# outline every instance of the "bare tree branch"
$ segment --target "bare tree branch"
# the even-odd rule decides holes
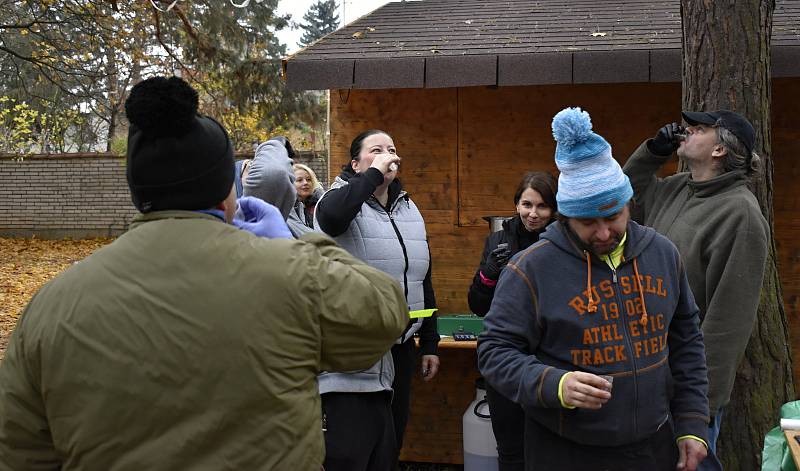
[[[23,56],[15,51],[4,46],[0,45],[0,51],[3,51],[19,59],[33,64],[38,67],[42,67],[54,70],[66,75],[90,77],[96,77],[98,75],[82,73],[81,71],[67,70],[30,56]]]
[[[0,30],[5,29],[30,29],[34,26],[39,25],[59,25],[65,23],[62,21],[51,21],[35,20],[27,23],[21,24],[0,24]]]
[[[164,49],[167,53],[179,66],[183,70],[193,79],[194,75],[192,71],[187,67],[183,63],[173,52],[171,48],[164,43],[161,33],[159,12],[156,8],[152,8],[155,28],[156,30],[156,37],[159,43]]]

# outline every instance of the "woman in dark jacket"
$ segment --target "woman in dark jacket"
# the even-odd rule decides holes
[[[484,316],[489,310],[497,281],[504,266],[513,255],[527,248],[538,240],[545,227],[556,218],[557,205],[555,196],[557,184],[556,179],[548,172],[528,172],[518,186],[514,198],[517,216],[504,221],[502,230],[491,233],[486,240],[480,265],[474,277],[468,293],[468,301],[471,311],[480,316]],[[520,406],[500,394],[487,384],[487,400],[489,405],[493,430],[497,443],[499,467],[500,471],[520,471],[524,469],[524,414]]]
[[[297,192],[297,201],[295,208],[302,217],[308,227],[314,228],[313,219],[315,207],[324,192],[324,191],[313,170],[309,167],[303,164],[295,163],[293,167],[295,178],[295,185]]]
[[[397,154],[392,138],[383,130],[367,130],[353,140],[350,150],[351,159],[316,205],[315,226],[332,237],[348,252],[394,277],[405,291],[410,317],[407,329],[383,360],[368,370],[346,374],[321,374],[318,381],[326,424],[325,442],[327,453],[324,468],[329,471],[379,471],[395,469],[409,413],[411,380],[417,365],[417,350],[413,334],[418,333],[422,376],[425,381],[431,380],[440,368],[437,353],[439,338],[436,328],[436,318],[426,311],[437,307],[431,281],[431,261],[424,221],[417,207],[402,187],[397,175],[401,159]]]

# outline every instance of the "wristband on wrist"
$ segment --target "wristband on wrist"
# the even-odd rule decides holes
[[[699,442],[703,444],[707,450],[709,448],[707,442],[701,438],[694,435],[683,435],[685,436],[681,436],[676,439],[676,443],[680,443],[682,441],[687,439],[691,439]]]
[[[482,271],[479,271],[479,276],[481,280],[482,284],[483,284],[488,287],[493,287],[497,284],[497,280],[493,280],[485,276]]]
[[[563,408],[570,409],[575,409],[576,407],[566,403],[563,397],[563,384],[565,380],[572,372],[567,372],[560,378],[558,386],[558,398],[560,403]]]

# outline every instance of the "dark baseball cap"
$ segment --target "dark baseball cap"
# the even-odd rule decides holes
[[[752,152],[755,144],[755,132],[753,127],[749,121],[740,114],[727,110],[719,110],[709,112],[687,111],[683,111],[682,115],[686,122],[692,126],[700,124],[711,126],[717,125],[726,129],[736,136],[746,148],[748,154]]]

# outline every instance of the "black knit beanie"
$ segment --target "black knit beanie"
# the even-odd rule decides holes
[[[198,114],[198,94],[188,83],[177,77],[154,77],[141,82],[134,86],[125,104],[126,113],[130,123],[127,152],[127,178],[134,204],[138,210],[144,213],[161,210],[196,210],[212,208],[224,200],[230,194],[234,177],[234,162],[232,145],[224,128],[214,119]]]

